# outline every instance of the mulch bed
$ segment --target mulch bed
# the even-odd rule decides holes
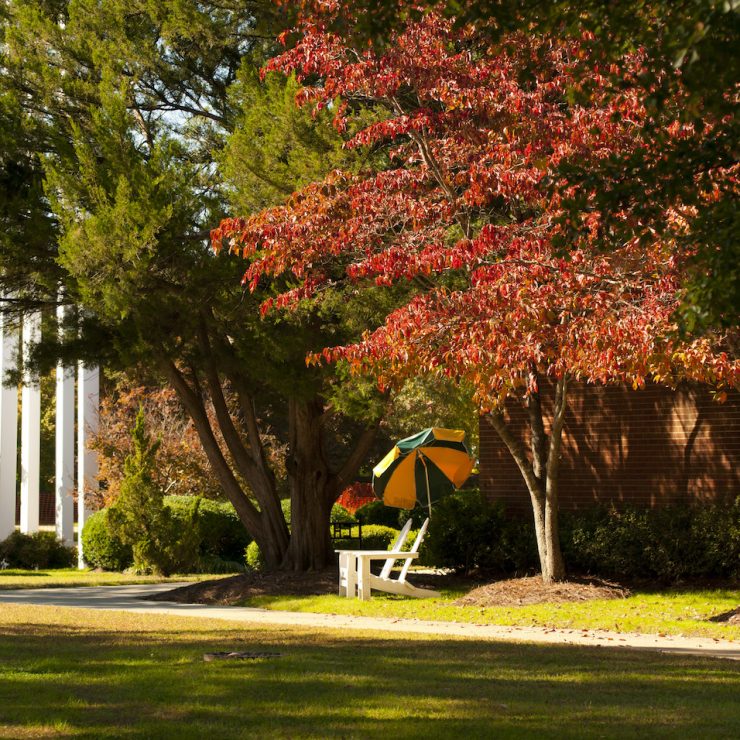
[[[614,599],[625,598],[630,595],[629,589],[617,584],[595,578],[583,579],[573,579],[569,581],[545,585],[539,576],[503,580],[483,585],[475,588],[454,603],[461,606],[485,607],[490,606],[518,606],[548,602],[552,603],[577,602],[600,599]]]
[[[450,573],[414,573],[410,579],[415,585],[433,589],[456,587],[472,589],[466,595],[456,601],[456,605],[481,607],[490,606],[515,606],[548,602],[585,601],[593,599],[623,598],[629,595],[629,590],[620,585],[597,579],[578,579],[545,586],[539,577],[517,578],[485,583]],[[332,594],[337,592],[337,568],[330,568],[322,571],[301,573],[287,572],[249,573],[189,585],[150,597],[152,600],[221,605],[237,604],[255,596],[294,596]]]
[[[337,588],[337,569],[333,568],[322,571],[301,573],[285,572],[253,572],[214,580],[195,583],[149,597],[149,600],[220,605],[232,605],[257,596],[272,595],[293,596],[326,594],[335,592]]]

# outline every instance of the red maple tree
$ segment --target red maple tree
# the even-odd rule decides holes
[[[373,280],[380,286],[413,279],[418,293],[357,345],[324,349],[324,360],[347,360],[357,373],[372,369],[386,386],[421,373],[442,374],[472,382],[479,402],[516,461],[531,495],[543,580],[563,579],[565,571],[558,538],[558,466],[569,387],[574,381],[642,385],[648,379],[673,385],[684,378],[712,383],[719,389],[740,385],[740,364],[725,350],[728,337],[678,338],[672,317],[678,302],[682,263],[672,246],[671,231],[650,243],[629,242],[607,254],[599,253],[587,234],[564,244],[569,231],[560,206],[564,194],[581,199],[583,218],[597,230],[601,216],[592,204],[600,183],[574,194],[563,174],[562,163],[595,161],[645,145],[639,134],[643,127],[661,125],[669,138],[696,135],[692,127],[670,120],[671,104],[653,121],[642,100],[640,53],[625,58],[622,63],[602,70],[591,53],[588,36],[577,42],[513,33],[494,47],[470,28],[430,13],[401,30],[382,51],[357,49],[322,25],[322,14],[309,13],[300,24],[298,44],[270,62],[270,68],[294,74],[304,83],[299,102],[335,108],[335,125],[343,130],[360,105],[384,112],[347,142],[350,147],[388,147],[389,165],[386,170],[358,175],[337,172],[293,195],[286,204],[248,218],[225,220],[212,234],[216,249],[224,243],[250,261],[243,280],[254,287],[262,275],[293,275],[296,285],[262,308],[289,307],[304,299],[320,300],[322,289],[345,280]],[[527,408],[530,424],[529,440],[517,439],[507,425],[503,401],[514,398]],[[686,236],[687,215],[678,202],[664,215],[675,236]],[[544,415],[539,391],[543,381],[555,384],[554,409]],[[322,12],[341,13],[342,2],[321,3]],[[736,168],[713,173],[715,178],[737,178]],[[704,197],[719,197],[710,188]]]

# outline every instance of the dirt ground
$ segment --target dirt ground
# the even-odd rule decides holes
[[[584,601],[595,599],[624,598],[630,594],[629,590],[617,584],[595,579],[576,579],[566,582],[545,586],[539,577],[531,577],[501,580],[488,583],[450,573],[412,573],[410,579],[415,585],[434,589],[455,588],[469,591],[466,595],[457,600],[456,604],[466,606],[511,606],[549,602]],[[322,571],[305,573],[280,572],[264,573],[255,572],[192,584],[154,597],[155,600],[222,605],[232,605],[256,596],[271,595],[317,595],[336,593],[337,577],[336,567]]]

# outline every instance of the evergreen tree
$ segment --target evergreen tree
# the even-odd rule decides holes
[[[196,562],[198,545],[197,510],[199,499],[195,499],[188,527],[181,528],[164,503],[164,492],[155,484],[154,471],[160,442],[151,440],[145,428],[144,411],[140,408],[132,434],[132,454],[126,459],[119,498],[108,510],[107,524],[113,536],[132,547],[135,570],[143,572],[155,572],[167,576],[177,570],[186,571]]]
[[[292,83],[261,82],[256,72],[270,52],[270,5],[232,1],[160,3],[147,0],[13,0],[7,4],[6,55],[1,73],[30,121],[42,121],[54,135],[41,147],[46,196],[39,201],[54,213],[55,230],[40,257],[13,262],[23,240],[0,250],[0,270],[9,291],[33,282],[35,304],[56,305],[59,286],[66,301],[80,310],[70,321],[69,338],[61,343],[48,331],[38,352],[40,370],[60,358],[80,358],[116,369],[134,369],[147,381],[171,386],[192,419],[216,478],[271,567],[320,568],[332,558],[328,522],[332,503],[365,461],[384,408],[379,395],[361,392],[350,419],[331,400],[342,379],[333,369],[305,367],[306,352],[356,336],[382,314],[388,298],[380,290],[330,298],[321,311],[299,312],[290,319],[260,318],[260,301],[286,287],[284,280],[263,283],[257,295],[244,294],[239,285],[243,264],[227,256],[212,254],[208,231],[229,211],[230,203],[265,203],[341,164],[348,168],[348,155],[325,115],[312,120],[309,110],[287,115]],[[265,444],[267,429],[289,446],[285,471],[274,471]],[[280,507],[281,477],[292,499],[293,520],[289,531]],[[266,143],[260,160],[254,141]],[[249,174],[240,163],[254,162]],[[31,280],[37,270],[45,281]]]

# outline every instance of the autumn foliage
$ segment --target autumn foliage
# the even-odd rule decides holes
[[[303,82],[299,103],[335,109],[334,125],[342,132],[359,105],[384,113],[348,140],[347,147],[387,147],[389,168],[360,175],[337,172],[293,195],[286,204],[245,219],[227,219],[211,234],[216,249],[224,245],[249,261],[243,281],[254,289],[263,275],[288,277],[290,288],[262,308],[290,307],[341,281],[414,282],[417,294],[358,344],[324,349],[324,361],[347,360],[358,373],[371,368],[385,385],[422,373],[442,374],[472,383],[481,409],[492,411],[532,493],[542,560],[557,530],[557,456],[570,381],[643,385],[648,378],[671,385],[685,379],[705,381],[721,389],[740,386],[740,366],[725,335],[685,341],[673,330],[686,254],[673,246],[690,235],[690,212],[677,200],[663,213],[668,228],[658,239],[630,239],[609,252],[598,251],[596,235],[603,225],[596,204],[601,183],[576,189],[566,180],[567,163],[586,165],[652,145],[640,132],[659,125],[670,140],[698,135],[695,129],[670,115],[682,103],[678,93],[655,120],[646,106],[639,51],[603,68],[587,34],[578,41],[520,34],[509,34],[494,46],[470,26],[460,26],[432,12],[398,32],[383,51],[354,49],[337,33],[325,31],[322,13],[309,12],[299,27],[297,44],[269,63],[270,69],[293,73]],[[532,411],[533,439],[529,456],[508,434],[501,411],[505,398],[517,398]],[[696,182],[706,199],[726,197],[712,182],[736,183],[736,166],[715,171]],[[552,424],[545,430],[537,390],[545,377],[558,386]],[[581,227],[574,231],[562,206],[565,198],[579,200]],[[319,3],[323,13],[342,13],[343,2]],[[553,561],[550,571],[562,577],[562,566]]]
[[[364,505],[373,501],[377,500],[369,483],[364,483],[356,482],[344,489],[336,502],[346,509],[351,515]]]
[[[453,279],[415,298],[360,344],[326,351],[327,359],[347,358],[357,366],[375,365],[386,382],[421,370],[470,378],[484,407],[493,407],[512,390],[530,387],[533,367],[555,378],[564,374],[594,382],[618,381],[640,386],[649,374],[672,383],[686,376],[732,386],[738,383],[738,366],[707,339],[685,344],[671,336],[682,267],[668,240],[647,244],[632,241],[610,254],[595,254],[586,238],[562,247],[559,201],[566,188],[551,188],[563,160],[597,160],[641,144],[638,132],[649,120],[635,81],[640,69],[640,54],[625,59],[623,69],[593,70],[585,82],[581,67],[588,62],[588,37],[577,43],[515,35],[495,50],[479,45],[469,29],[455,29],[452,23],[431,14],[398,36],[381,57],[370,51],[354,56],[338,37],[306,23],[301,42],[269,65],[322,83],[302,88],[301,102],[322,106],[340,98],[334,125],[343,129],[351,112],[346,101],[370,101],[387,109],[389,116],[354,135],[348,147],[393,144],[391,169],[363,177],[338,172],[294,195],[287,204],[247,219],[225,220],[213,235],[216,246],[224,241],[250,261],[244,281],[254,287],[262,274],[292,274],[297,284],[274,301],[279,306],[290,306],[338,279],[337,262],[350,279],[372,278],[378,283],[449,273]],[[678,206],[666,215],[679,235],[685,224]],[[687,126],[666,125],[671,136],[689,135]],[[624,88],[615,95],[613,77],[618,71]],[[595,232],[600,214],[589,212]],[[736,173],[719,171],[715,177],[731,177]],[[588,212],[589,193],[581,194]]]

